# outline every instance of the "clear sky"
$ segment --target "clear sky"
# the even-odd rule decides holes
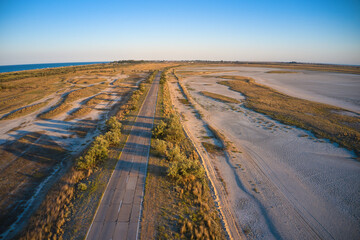
[[[360,65],[360,0],[290,0],[284,1],[272,0],[233,0],[171,0],[163,1],[153,0],[149,1],[125,0],[112,1],[78,0],[0,0],[0,65],[35,63],[89,61],[107,61],[127,59],[167,60],[185,60],[189,59],[259,61],[291,61],[354,64]]]

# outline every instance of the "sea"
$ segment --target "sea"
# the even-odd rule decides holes
[[[69,62],[65,63],[53,63],[35,64],[15,65],[4,65],[0,66],[0,73],[9,72],[21,71],[26,70],[41,69],[50,68],[63,67],[70,66],[87,65],[92,64],[107,63],[109,62]]]

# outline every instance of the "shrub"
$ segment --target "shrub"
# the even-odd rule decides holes
[[[153,143],[153,148],[154,148],[156,152],[159,156],[166,155],[167,153],[168,144],[163,140],[157,139],[155,139]]]
[[[168,170],[168,176],[174,180],[179,183],[183,183],[192,182],[196,180],[198,180],[203,183],[205,180],[205,174],[204,169],[203,169],[198,161],[194,161],[184,158],[183,160],[177,161],[172,162]]]
[[[153,129],[152,134],[153,132],[153,137],[159,139],[164,139],[165,134],[165,130],[167,126],[167,125],[164,121],[160,121],[160,123]]]
[[[77,161],[77,166],[79,170],[88,170],[96,167],[97,165],[108,157],[108,151],[109,143],[103,135],[99,135],[95,140],[92,144],[92,145],[84,157],[79,157]]]
[[[85,191],[87,189],[87,185],[84,183],[79,183],[77,187],[79,189],[77,190]]]
[[[113,145],[111,146],[118,145],[120,142],[121,133],[120,129],[115,129],[108,131],[104,136],[104,138],[108,141],[109,145]]]
[[[167,126],[165,133],[165,140],[168,141],[175,143],[178,143],[184,140],[185,136],[182,128],[180,120],[177,115],[173,115],[175,114],[171,115],[168,121]]]
[[[183,154],[182,154],[180,149],[179,146],[175,145],[175,147],[171,149],[167,152],[166,156],[169,161],[184,161],[186,158],[187,157]]]
[[[111,117],[106,123],[106,124],[109,130],[115,129],[119,129],[120,130],[122,125],[121,124],[117,119],[115,116]]]
[[[169,118],[164,121],[160,121],[160,123],[154,128],[153,132],[154,138],[162,139],[168,141],[168,142],[177,143],[181,142],[185,137],[181,124],[180,120],[177,115],[173,114]]]

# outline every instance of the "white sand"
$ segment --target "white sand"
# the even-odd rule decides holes
[[[224,72],[220,74],[213,74],[214,76],[219,75],[232,75],[252,77],[259,83],[266,85],[291,96],[332,105],[356,112],[360,114],[360,75],[352,74],[335,73],[315,71],[297,70],[266,68],[244,67],[206,67],[207,70],[232,71],[234,72]],[[282,74],[266,73],[268,71],[274,71],[272,70],[289,71],[299,72],[295,74]],[[201,68],[189,68],[189,70],[201,70]]]
[[[225,161],[216,163],[226,183],[233,208],[240,226],[250,229],[248,238],[261,239],[281,238],[288,239],[360,239],[360,163],[353,159],[354,155],[350,152],[333,144],[310,137],[300,137],[309,133],[305,131],[281,124],[262,115],[246,109],[238,105],[232,105],[237,111],[232,110],[229,104],[225,104],[200,95],[198,91],[204,90],[234,97],[236,93],[238,100],[242,98],[239,93],[234,92],[216,84],[219,78],[190,77],[184,80],[195,91],[189,91],[201,105],[209,123],[222,132],[243,153],[232,153],[233,158],[230,162]],[[190,119],[186,124],[191,125]],[[255,192],[255,187],[259,192]]]

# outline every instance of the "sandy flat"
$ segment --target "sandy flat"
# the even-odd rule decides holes
[[[360,114],[360,75],[324,72],[315,71],[299,70],[276,69],[272,68],[239,67],[208,67],[205,69],[224,71],[223,73],[211,75],[222,75],[245,76],[254,78],[259,83],[264,84],[288,95],[300,98],[332,105],[356,112]],[[293,71],[298,72],[295,74],[286,74],[266,73],[272,70],[289,71]],[[189,70],[198,70],[202,68],[189,68]]]
[[[240,226],[246,226],[249,230],[248,238],[259,239],[354,239],[360,239],[360,163],[354,159],[353,153],[328,142],[314,138],[308,132],[281,124],[253,111],[244,108],[238,104],[227,104],[202,96],[199,91],[207,91],[234,97],[241,100],[242,96],[238,93],[216,84],[219,78],[189,77],[183,80],[188,85],[188,89],[201,108],[208,122],[223,133],[238,149],[241,153],[233,152],[231,162],[216,163],[226,183],[233,208]]]

